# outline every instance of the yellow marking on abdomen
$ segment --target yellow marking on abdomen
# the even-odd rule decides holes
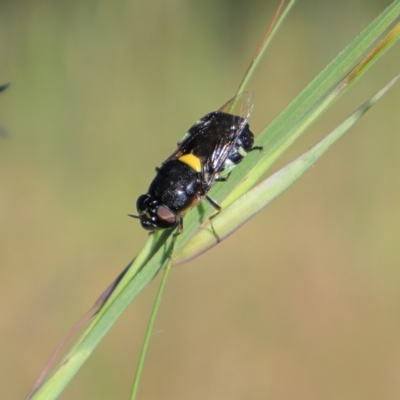
[[[197,172],[201,172],[202,170],[201,160],[199,158],[192,154],[187,154],[179,158],[178,159],[178,160],[188,165],[189,166]]]

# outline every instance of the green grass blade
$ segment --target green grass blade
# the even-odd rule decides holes
[[[275,160],[303,133],[306,126],[308,126],[320,116],[327,106],[332,104],[334,97],[327,98],[326,93],[329,89],[333,92],[340,77],[346,77],[346,73],[359,57],[388,27],[400,13],[400,0],[396,0],[385,10],[324,69],[319,75],[260,135],[257,139],[257,145],[263,145],[265,150],[261,158],[257,151],[250,153],[232,174],[227,182],[215,185],[209,194],[211,198],[221,204],[223,208],[229,206],[235,200],[248,191]],[[205,220],[215,211],[203,201],[199,206],[191,210],[184,219],[185,230],[179,237],[175,247],[178,252],[195,233],[201,224]],[[384,51],[379,51],[373,62],[383,55]],[[320,115],[315,115],[317,106],[318,104]],[[392,38],[391,45],[399,37],[397,36]]]
[[[165,264],[168,259],[170,251],[171,240],[170,236],[171,232],[164,232],[160,234],[151,235],[149,240],[136,258],[132,263],[130,268],[106,303],[96,316],[91,324],[86,330],[75,345],[61,361],[41,387],[35,392],[31,398],[36,400],[41,399],[51,400],[57,398],[69,382],[93,351],[97,345],[131,302],[151,281]]]
[[[317,144],[285,167],[280,170],[247,193],[230,206],[223,210],[216,217],[212,219],[212,226],[208,220],[193,238],[174,258],[174,263],[182,263],[203,253],[231,234],[270,203],[298,179],[311,166],[342,136],[393,86],[400,77],[399,74],[366,102],[349,117]],[[218,242],[215,232],[218,234]]]
[[[250,153],[224,184],[215,185],[209,196],[224,207],[230,204],[253,186],[261,173],[257,164],[263,162],[262,173],[299,137],[302,132],[293,128],[306,113],[310,111],[329,89],[333,87],[346,73],[353,66],[355,62],[388,27],[400,14],[400,0],[396,0],[387,8],[324,69],[303,91],[271,124],[268,128],[263,131],[257,139],[257,144],[265,147],[265,153],[262,158],[255,152]],[[184,219],[185,230],[179,237],[176,244],[177,252],[184,245],[197,230],[202,222],[207,219],[214,210],[203,202],[199,206],[189,212]],[[231,192],[232,193],[227,202],[223,202]]]
[[[398,24],[377,47],[364,58],[352,71],[347,74],[337,83],[333,86],[311,106],[309,110],[293,125],[285,135],[287,140],[282,142],[278,147],[267,152],[267,156],[260,160],[246,176],[244,181],[239,184],[222,204],[223,207],[229,205],[252,187],[268,169],[273,163],[292,143],[296,139],[308,129],[339,97],[346,90],[360,78],[372,65],[376,61],[388,51],[400,37],[400,24]],[[270,132],[270,126],[259,136],[262,137]],[[260,138],[259,142],[267,147],[264,141]]]
[[[385,10],[332,61],[274,121],[258,136],[256,145],[264,145],[266,152],[262,168],[258,165],[257,172],[249,177],[249,173],[259,162],[261,158],[254,153],[249,155],[240,165],[240,172],[235,171],[225,185],[216,185],[210,196],[224,206],[228,205],[254,185],[260,177],[304,131],[293,129],[300,119],[315,106],[319,99],[323,97],[329,89],[333,87],[343,75],[347,73],[358,59],[389,26],[400,14],[400,1],[396,0]],[[234,187],[235,192],[226,203],[221,202],[233,191]],[[317,116],[313,116],[316,122]]]

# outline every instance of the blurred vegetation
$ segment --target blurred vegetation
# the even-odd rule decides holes
[[[136,196],[146,191],[156,166],[172,152],[176,143],[197,118],[220,106],[234,94],[277,3],[258,1],[92,1],[0,1],[0,35],[1,55],[0,84],[11,81],[11,87],[0,94],[0,244],[2,318],[0,333],[2,383],[0,398],[23,398],[57,343],[143,245],[147,234],[125,214],[135,211]],[[257,398],[294,399],[349,398],[353,399],[400,398],[399,246],[400,158],[399,89],[395,88],[295,186],[240,231],[205,256],[172,271],[143,376],[141,397],[151,399]],[[256,136],[311,79],[391,1],[361,0],[357,2],[300,0],[261,65],[250,87],[255,92],[256,105],[251,124]],[[127,398],[156,286],[152,285],[133,305],[61,398],[100,399]],[[285,163],[326,133],[397,72],[400,59],[397,45],[278,164]]]

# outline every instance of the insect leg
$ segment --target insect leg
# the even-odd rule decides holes
[[[255,146],[251,148],[248,152],[255,150],[261,150],[261,152],[264,148],[264,146]]]
[[[223,182],[227,181],[231,173],[230,171],[229,174],[225,177],[219,177],[215,178],[215,181],[218,182]]]
[[[207,200],[217,211],[218,212],[213,215],[209,216],[209,220],[212,232],[216,239],[216,240],[218,244],[221,240],[214,228],[212,220],[213,220],[213,218],[217,216],[221,210],[221,207],[211,199],[207,196],[206,197]]]
[[[217,210],[219,212],[221,211],[221,207],[213,200],[208,196],[205,196],[205,198],[213,208]]]
[[[183,219],[181,215],[178,216],[179,233],[179,235],[182,231],[183,233]]]
[[[175,243],[178,236],[182,233],[183,229],[183,220],[182,216],[179,216],[178,227],[178,228],[172,235],[172,240],[169,254],[168,258],[172,260],[174,251]]]

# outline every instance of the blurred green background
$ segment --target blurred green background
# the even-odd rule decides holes
[[[217,108],[233,96],[279,1],[204,0],[200,1],[4,1],[0,2],[1,83],[13,82],[9,89],[0,95],[0,240],[1,291],[0,348],[0,399],[22,399],[62,337],[141,248],[148,235],[125,214],[135,212],[136,197],[146,191],[156,167],[174,150],[175,144],[199,117]],[[172,270],[152,339],[140,391],[139,399],[400,399],[400,185],[398,177],[400,169],[400,87],[396,87],[379,103],[293,187],[237,233],[204,256]],[[300,0],[263,60],[249,89],[255,91],[256,103],[251,126],[256,135],[294,98],[317,73],[391,2],[387,0]],[[62,399],[126,399],[129,393],[142,340],[157,287],[158,278],[130,307],[63,395]],[[281,166],[319,139],[399,71],[400,60],[398,44],[303,138],[277,164]]]

